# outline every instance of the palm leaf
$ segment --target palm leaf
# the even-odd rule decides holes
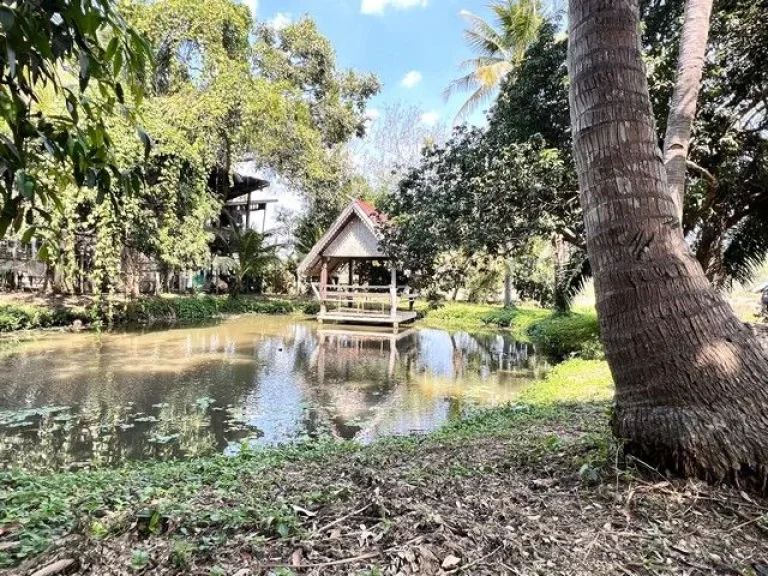
[[[768,218],[761,215],[766,213],[758,210],[742,222],[731,236],[730,241],[724,252],[723,263],[727,279],[746,284],[752,281],[756,272],[765,262],[768,257]]]
[[[565,312],[569,311],[576,296],[581,291],[592,276],[591,266],[586,251],[578,249],[573,251],[566,266],[566,272],[556,287],[555,306],[558,312]]]
[[[460,64],[460,69],[473,71],[451,82],[444,92],[446,100],[459,91],[474,91],[458,112],[456,118],[460,119],[477,109],[482,102],[486,101],[501,82],[522,60],[528,47],[535,41],[545,18],[541,0],[498,0],[489,6],[494,14],[496,27],[477,15],[467,11],[461,11],[462,16],[469,22],[469,27],[464,30],[464,37],[470,49],[479,54],[478,58],[466,60]]]

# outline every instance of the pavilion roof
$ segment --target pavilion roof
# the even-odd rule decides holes
[[[321,239],[314,246],[298,267],[298,273],[303,276],[308,276],[318,269],[327,249],[343,234],[359,221],[370,235],[371,242],[375,244],[375,250],[370,246],[358,246],[363,252],[362,256],[354,256],[375,259],[383,257],[379,245],[380,234],[379,229],[381,225],[387,222],[387,216],[370,204],[362,200],[355,200],[344,209]]]

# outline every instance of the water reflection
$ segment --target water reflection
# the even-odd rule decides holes
[[[0,465],[44,469],[89,465],[110,466],[126,460],[181,458],[216,452],[235,453],[243,442],[268,445],[323,435],[366,442],[380,436],[432,430],[447,420],[460,417],[468,406],[498,404],[513,400],[524,386],[547,369],[527,345],[514,342],[508,335],[454,333],[438,330],[410,330],[396,334],[374,331],[318,330],[314,324],[262,317],[241,317],[213,326],[155,331],[96,334],[55,334],[24,345],[0,358]]]

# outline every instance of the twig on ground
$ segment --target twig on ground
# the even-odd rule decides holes
[[[380,556],[382,553],[379,551],[368,553],[353,557],[321,563],[309,564],[302,564],[299,566],[294,566],[294,568],[301,569],[316,568],[320,568],[353,563],[370,559]],[[280,567],[289,566],[285,563],[281,563],[277,564],[267,565],[273,567]]]
[[[312,536],[317,535],[338,524],[339,524],[348,519],[363,512],[373,505],[370,503],[365,506],[357,510],[351,512],[345,515],[340,517],[333,521],[313,531]]]
[[[503,548],[499,546],[493,550],[489,553],[467,564],[445,572],[446,575],[451,574],[456,574],[468,569],[483,562]]]

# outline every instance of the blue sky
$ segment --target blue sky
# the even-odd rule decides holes
[[[466,22],[460,15],[460,10],[468,10],[482,16],[488,15],[485,1],[477,0],[240,0],[255,9],[259,21],[272,21],[279,25],[309,14],[317,23],[322,33],[329,38],[336,50],[340,66],[375,73],[383,83],[382,93],[371,102],[370,107],[375,108],[386,102],[400,100],[423,109],[425,122],[452,122],[463,101],[464,94],[455,95],[448,103],[443,98],[443,89],[459,74],[458,65],[461,60],[470,57],[471,53],[463,42],[462,32]],[[484,115],[479,111],[469,119],[477,123],[483,121]]]

